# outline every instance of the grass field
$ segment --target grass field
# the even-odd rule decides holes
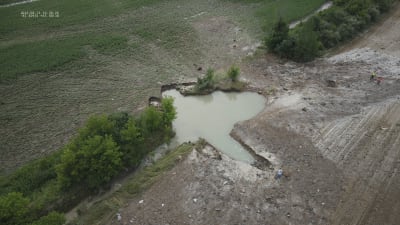
[[[225,68],[246,57],[247,52],[242,49],[260,42],[273,21],[280,15],[289,20],[304,16],[320,6],[325,0],[261,0],[257,1],[235,0],[213,0],[209,1],[187,0],[173,0],[169,1],[153,0],[41,0],[36,2],[0,9],[0,170],[6,172],[34,158],[38,158],[61,147],[91,114],[124,111],[135,112],[146,104],[149,95],[159,95],[159,85],[163,83],[192,79],[202,74],[197,70],[198,66],[220,68]],[[21,12],[59,12],[59,18],[41,17],[35,18],[23,17]],[[233,40],[237,41],[238,48],[232,48]]]

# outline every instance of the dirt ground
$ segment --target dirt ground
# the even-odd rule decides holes
[[[400,8],[398,4],[390,16],[338,54],[303,65],[277,60],[270,56],[260,57],[251,61],[244,61],[241,66],[244,77],[256,88],[266,94],[268,101],[264,111],[252,119],[236,125],[232,133],[257,153],[271,162],[271,169],[261,170],[246,164],[232,160],[223,155],[221,160],[211,157],[204,151],[194,151],[152,187],[120,211],[123,220],[118,222],[116,218],[109,224],[323,224],[364,224],[394,225],[400,222],[400,148],[400,18]],[[380,85],[368,79],[373,69],[384,79]],[[283,168],[284,176],[280,179],[273,179],[278,168]],[[337,87],[328,87],[329,80]]]

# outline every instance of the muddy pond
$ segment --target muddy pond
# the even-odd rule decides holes
[[[226,93],[219,91],[213,93],[209,95],[199,96],[189,96],[185,97],[175,90],[164,91],[162,96],[170,96],[174,98],[174,102],[177,112],[177,117],[173,124],[176,135],[171,144],[173,145],[189,141],[197,141],[200,137],[205,139],[211,144],[222,152],[234,159],[250,163],[254,160],[250,153],[246,150],[236,141],[229,135],[235,123],[249,119],[261,112],[265,106],[266,99],[262,96],[258,94],[249,92],[237,93]]]

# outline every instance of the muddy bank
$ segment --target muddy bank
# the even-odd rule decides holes
[[[243,146],[243,148],[247,150],[252,156],[255,160],[252,164],[254,166],[261,170],[272,170],[274,169],[270,161],[266,158],[256,153],[256,151],[250,146],[243,141],[235,132],[231,131],[230,134],[231,137]]]

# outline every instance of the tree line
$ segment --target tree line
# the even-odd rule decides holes
[[[269,51],[274,53],[281,57],[300,62],[307,62],[322,54],[324,50],[329,49],[352,38],[359,33],[367,28],[371,24],[377,21],[380,15],[388,11],[396,0],[334,0],[332,7],[313,16],[307,21],[290,30],[287,23],[281,18],[275,23],[271,31],[265,40],[265,43]]]
[[[176,118],[176,112],[172,98],[163,98],[159,108],[151,106],[146,109],[137,117],[124,113],[119,113],[108,115],[98,115],[90,117],[86,123],[72,140],[59,151],[20,168],[11,175],[0,177],[0,224],[9,225],[27,224],[36,225],[62,225],[65,221],[63,214],[55,211],[67,211],[85,197],[108,187],[111,181],[124,171],[136,169],[145,156],[157,146],[173,137],[172,121]]]

